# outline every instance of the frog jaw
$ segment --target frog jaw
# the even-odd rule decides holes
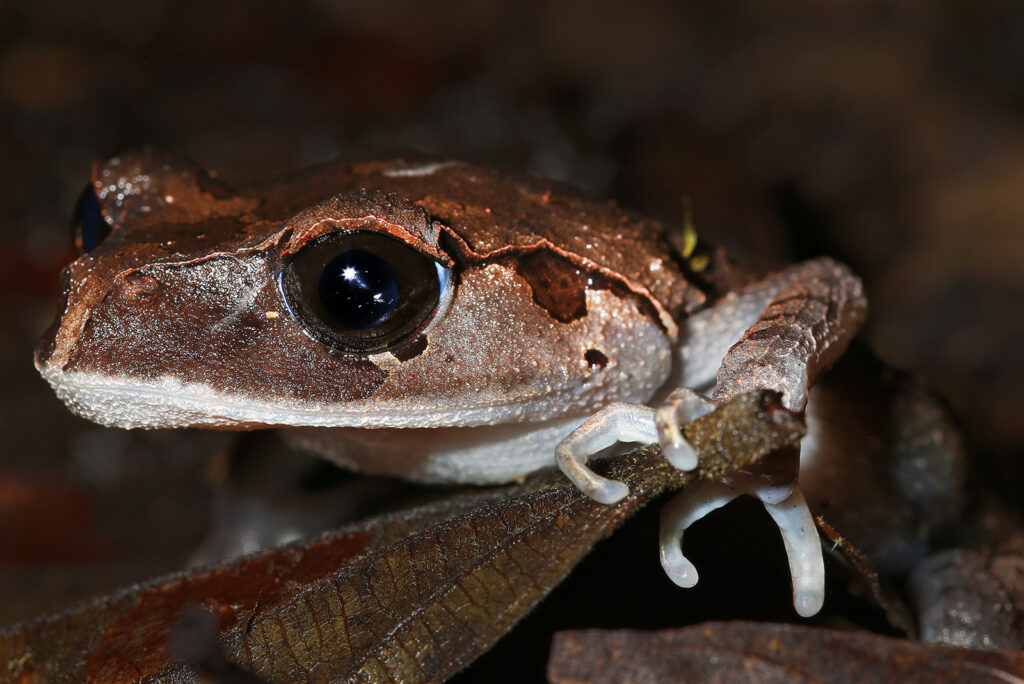
[[[585,409],[595,388],[593,382],[574,388],[556,390],[516,401],[444,408],[435,401],[371,401],[334,405],[296,400],[286,402],[225,393],[200,383],[184,383],[172,376],[144,379],[75,371],[62,371],[50,366],[40,366],[39,371],[60,398],[78,415],[103,425],[128,429],[139,428],[207,427],[225,429],[245,429],[280,426],[383,428],[423,428],[490,425],[513,422],[533,422],[572,412],[571,408]]]

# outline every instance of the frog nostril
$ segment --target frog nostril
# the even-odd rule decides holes
[[[122,282],[122,292],[127,298],[138,301],[144,300],[152,296],[158,291],[160,286],[158,281],[150,276],[139,273],[134,273],[126,275]]]
[[[609,360],[605,354],[596,349],[588,349],[584,354],[584,358],[590,368],[602,368],[606,366]]]

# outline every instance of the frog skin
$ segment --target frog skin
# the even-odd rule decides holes
[[[820,258],[756,279],[733,269],[719,252],[695,252],[693,234],[633,214],[560,185],[470,164],[411,155],[329,164],[266,182],[231,188],[191,162],[147,150],[97,164],[82,205],[78,236],[84,253],[64,270],[60,313],[35,350],[36,368],[74,412],[102,424],[126,428],[207,427],[233,429],[283,427],[291,440],[352,468],[430,482],[507,483],[554,462],[586,495],[610,505],[628,494],[627,487],[591,472],[586,459],[617,443],[659,444],[672,465],[689,471],[698,461],[678,427],[738,392],[761,387],[781,391],[786,408],[803,412],[810,385],[841,355],[866,315],[861,283],[845,266]],[[670,578],[681,587],[695,584],[697,571],[681,552],[682,533],[695,520],[744,493],[758,497],[779,526],[790,561],[795,609],[813,616],[824,600],[824,571],[818,534],[796,480],[800,453],[795,448],[773,455],[770,466],[688,487],[662,511],[661,561]]]

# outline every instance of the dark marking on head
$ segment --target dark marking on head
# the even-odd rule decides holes
[[[578,319],[586,314],[586,284],[585,277],[578,268],[565,258],[546,250],[540,250],[535,252],[517,257],[515,264],[515,271],[527,281],[531,288],[534,301],[543,308],[556,320],[565,323]]]
[[[427,340],[425,335],[419,335],[414,338],[406,342],[391,350],[392,353],[399,361],[404,362],[412,359],[420,355],[427,347]]]
[[[589,349],[584,353],[584,358],[591,368],[602,368],[606,366],[609,360],[605,354],[596,349]]]

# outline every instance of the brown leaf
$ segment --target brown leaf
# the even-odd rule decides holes
[[[604,506],[585,497],[556,472],[545,473],[523,486],[463,497],[379,518],[274,551],[140,585],[75,608],[64,614],[27,623],[0,634],[0,661],[9,662],[7,675],[20,680],[134,682],[150,677],[188,679],[197,671],[170,652],[167,640],[184,613],[198,606],[215,615],[217,640],[225,658],[270,681],[441,681],[482,654],[570,571],[598,540],[612,531],[629,514],[667,488],[758,460],[764,453],[796,441],[803,433],[803,423],[780,405],[777,394],[760,392],[739,396],[683,429],[707,466],[696,476],[671,469],[654,449],[640,449],[608,464],[607,475],[628,482],[632,493],[616,506]]]
[[[1024,681],[1024,654],[1013,652],[984,652],[932,645],[862,632],[849,632],[791,625],[746,622],[708,623],[682,629],[651,632],[624,630],[587,630],[559,632],[555,637],[548,669],[548,680],[556,684],[591,684],[631,682],[691,681],[712,682],[923,682],[954,681],[962,683],[1001,681]]]

